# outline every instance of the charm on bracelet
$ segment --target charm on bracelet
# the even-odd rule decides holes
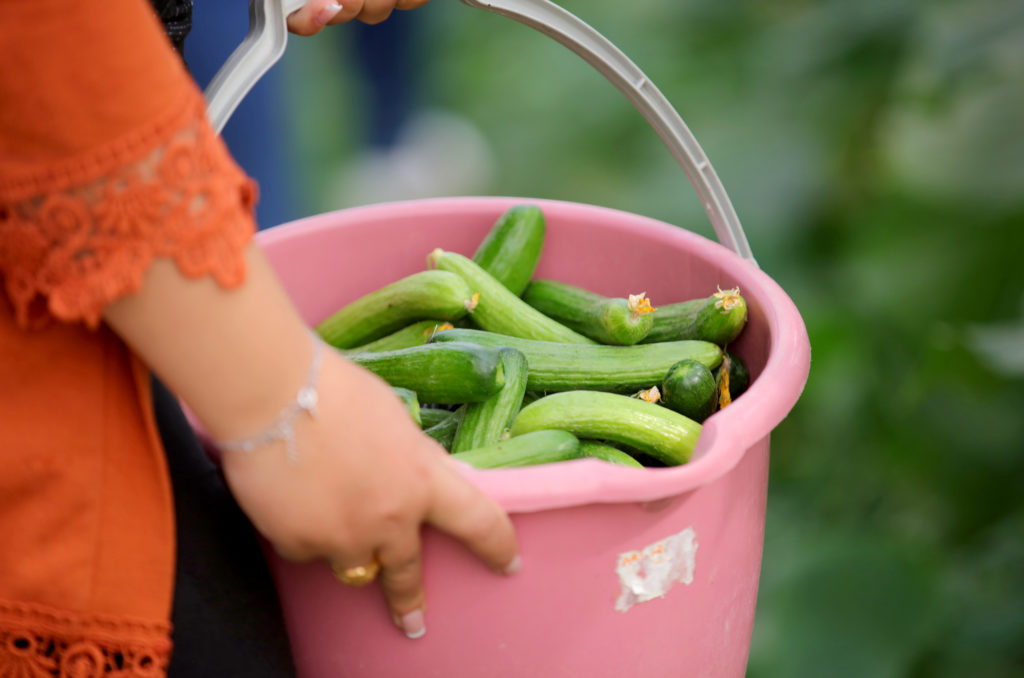
[[[294,401],[281,412],[270,426],[263,431],[251,437],[226,441],[216,441],[217,446],[224,450],[250,452],[278,440],[284,441],[288,460],[293,463],[299,459],[294,430],[294,421],[302,412],[306,412],[311,418],[316,418],[319,395],[316,387],[323,356],[323,344],[317,336],[311,333],[313,348],[313,355],[306,383],[300,388]]]

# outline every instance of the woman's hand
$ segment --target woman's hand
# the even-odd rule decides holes
[[[405,10],[414,9],[426,4],[427,0],[309,0],[304,7],[292,13],[288,18],[288,28],[290,32],[306,36],[315,35],[326,26],[356,20],[369,24],[379,23],[387,19],[394,9]]]
[[[301,560],[323,558],[339,570],[366,565],[377,559],[383,565],[379,578],[393,618],[409,636],[422,635],[424,601],[420,539],[421,525],[430,524],[462,541],[493,571],[511,573],[518,568],[518,548],[511,522],[499,505],[462,477],[447,452],[419,430],[387,383],[324,345],[318,384],[318,414],[314,419],[301,412],[293,422],[298,458],[290,463],[283,441],[277,441],[247,452],[226,451],[221,461],[230,487],[255,527],[286,557]],[[261,251],[253,244],[246,252],[247,279],[238,289],[223,289],[208,277],[187,280],[167,258],[153,261],[140,292],[117,300],[106,309],[105,320],[189,406],[215,440],[247,439],[264,431],[295,398],[311,371],[313,341]]]
[[[379,580],[395,623],[413,639],[425,633],[420,528],[427,523],[460,540],[495,572],[511,574],[518,568],[517,545],[510,519],[496,503],[463,478],[446,451],[419,430],[391,388],[380,379],[325,347],[316,419],[300,414],[295,426],[296,460],[289,461],[282,441],[250,452],[227,451],[221,459],[231,491],[257,528],[285,558],[302,561],[324,558],[338,571],[379,561],[381,568]]]

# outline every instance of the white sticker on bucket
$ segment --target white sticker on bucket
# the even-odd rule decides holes
[[[689,585],[693,580],[697,547],[696,534],[691,526],[678,533],[658,541],[639,551],[626,552],[619,555],[616,570],[622,587],[615,606],[616,611],[625,612],[635,604],[662,597],[678,582]]]

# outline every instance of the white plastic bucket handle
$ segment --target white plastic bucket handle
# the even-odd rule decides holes
[[[601,73],[625,95],[657,132],[685,173],[700,199],[720,243],[756,265],[745,234],[725,189],[702,149],[679,115],[664,96],[636,65],[607,39],[579,18],[548,0],[462,0],[465,4],[512,18],[553,38],[580,56]],[[249,0],[250,27],[246,37],[217,73],[205,91],[208,104],[208,116],[215,130],[219,133],[237,106],[252,87],[283,54],[287,43],[287,15],[305,5],[305,0]]]

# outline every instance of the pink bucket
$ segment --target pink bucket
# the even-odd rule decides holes
[[[796,403],[808,376],[810,349],[804,323],[790,298],[756,265],[714,242],[671,225],[621,211],[567,202],[503,198],[452,198],[377,205],[318,215],[259,233],[258,239],[307,323],[315,324],[345,303],[401,277],[426,268],[426,256],[435,246],[471,255],[498,216],[514,203],[536,203],[547,216],[548,236],[536,275],[576,284],[610,296],[646,291],[655,306],[709,294],[717,288],[739,287],[749,304],[749,324],[731,349],[747,363],[753,380],[748,391],[706,422],[691,462],[676,468],[634,469],[588,460],[509,470],[464,471],[469,479],[501,503],[512,516],[521,544],[524,571],[511,579],[490,574],[464,547],[430,528],[424,533],[428,634],[412,642],[394,627],[377,588],[353,589],[337,584],[325,563],[293,564],[267,553],[283,606],[300,676],[304,678],[431,676],[472,678],[680,676],[738,678],[745,674],[754,616],[764,533],[770,434]]]

